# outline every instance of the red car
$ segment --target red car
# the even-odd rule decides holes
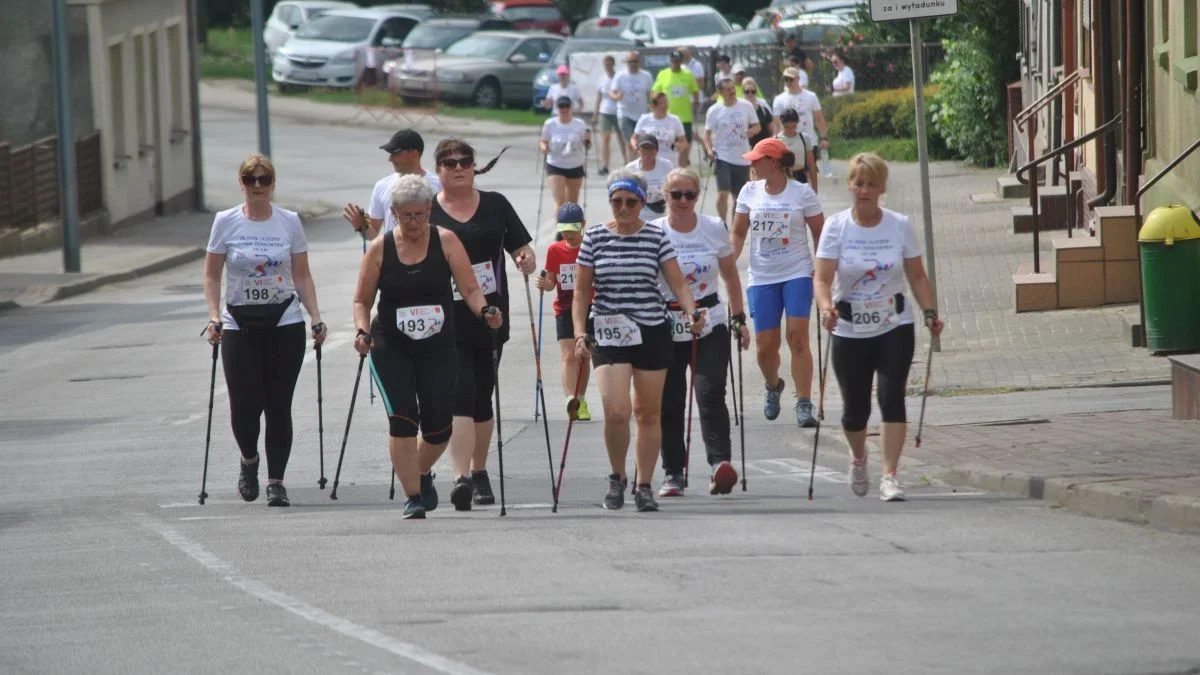
[[[566,36],[570,35],[569,23],[551,0],[491,0],[490,5],[494,15],[512,22],[517,30],[541,30]]]

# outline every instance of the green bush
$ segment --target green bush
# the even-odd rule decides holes
[[[996,84],[995,73],[1000,72],[999,56],[981,47],[986,38],[981,31],[976,31],[963,40],[946,40],[947,59],[932,75],[932,80],[941,90],[930,108],[934,125],[949,147],[959,156],[977,165],[992,166],[1003,162],[1007,151],[1006,129],[1002,121],[1004,108],[1003,89]]]
[[[870,137],[885,137],[910,138],[915,136],[915,104],[913,87],[884,90],[836,98],[853,100],[839,104],[837,108],[830,110],[828,105],[823,106],[826,117],[830,122],[829,131],[831,135],[847,138]],[[930,86],[925,89],[927,102],[938,93],[937,87]]]

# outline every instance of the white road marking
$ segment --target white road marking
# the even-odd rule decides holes
[[[144,517],[139,519],[143,526],[159,534],[169,543],[236,588],[254,597],[288,611],[316,625],[326,628],[436,671],[453,675],[488,675],[485,672],[355,623],[273,589],[261,582],[245,576],[236,568],[178,532],[148,518]]]

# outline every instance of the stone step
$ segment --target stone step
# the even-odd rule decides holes
[[[1054,310],[1058,308],[1057,288],[1056,277],[1054,273],[1047,271],[1048,266],[1043,264],[1041,273],[1034,273],[1032,262],[1020,264],[1017,271],[1013,276],[1015,295],[1015,308],[1017,313],[1036,311]]]
[[[1017,180],[1016,175],[1004,175],[998,177],[996,181],[996,194],[1002,198],[1009,199],[1028,199],[1029,191],[1029,186]]]
[[[1200,420],[1200,353],[1189,355],[1177,355],[1169,357],[1171,368],[1173,415],[1174,419],[1187,420]]]
[[[1013,220],[1013,234],[1019,234],[1031,233],[1033,229],[1032,212],[1032,207],[1025,205],[1012,207],[1011,212]],[[1040,223],[1039,230],[1043,232],[1054,230],[1066,230],[1066,216],[1057,217],[1053,212],[1049,215],[1043,210],[1040,216]],[[1044,206],[1048,202],[1042,202]]]

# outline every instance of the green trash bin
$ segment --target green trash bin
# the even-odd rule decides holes
[[[1152,352],[1174,352],[1200,349],[1200,222],[1186,206],[1171,205],[1155,209],[1145,219],[1139,234],[1139,243],[1146,328],[1147,346]]]

